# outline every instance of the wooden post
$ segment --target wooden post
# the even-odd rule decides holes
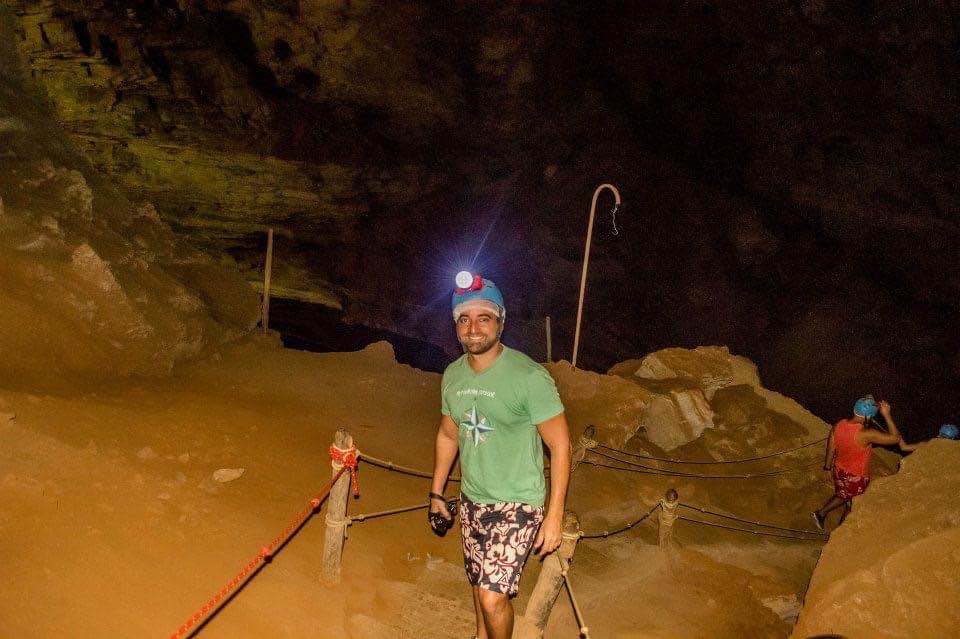
[[[266,333],[268,329],[269,319],[270,291],[272,268],[273,246],[273,230],[271,227],[268,231],[267,252],[265,266],[262,307],[262,332]]]
[[[563,528],[563,537],[560,547],[543,561],[541,571],[527,604],[519,635],[523,639],[542,639],[554,604],[564,583],[564,567],[569,564],[580,536],[579,520],[575,513],[567,510],[564,515]]]
[[[327,499],[325,519],[326,525],[322,564],[322,581],[330,585],[338,584],[340,581],[342,552],[349,521],[346,517],[347,504],[351,481],[349,471],[341,475],[332,488]],[[346,451],[353,447],[353,438],[346,429],[338,429],[335,435],[333,446],[340,450]],[[343,466],[342,462],[331,460],[333,477],[337,474]]]
[[[552,348],[551,325],[551,320],[549,314],[545,319],[546,343],[546,362],[548,363],[552,362]]]
[[[673,525],[677,517],[677,507],[679,503],[678,493],[675,489],[671,488],[665,492],[664,498],[661,499],[658,515],[658,536],[659,546],[661,550],[666,550],[672,546],[673,542]]]
[[[588,425],[584,432],[580,437],[577,443],[573,448],[571,456],[571,461],[570,472],[572,474],[583,460],[587,451],[598,446],[595,437],[596,428],[592,425]]]

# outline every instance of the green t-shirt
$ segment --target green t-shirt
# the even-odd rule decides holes
[[[545,500],[545,488],[542,441],[536,426],[564,411],[554,381],[543,367],[518,351],[505,347],[493,364],[479,374],[473,371],[465,354],[447,367],[442,379],[442,413],[451,417],[458,425],[463,494],[472,501],[479,503],[518,502],[541,507]]]

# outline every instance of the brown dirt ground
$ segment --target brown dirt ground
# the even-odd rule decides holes
[[[331,475],[327,448],[337,427],[349,427],[362,451],[428,470],[439,407],[439,376],[397,364],[385,343],[354,353],[313,354],[282,349],[273,338],[249,338],[208,360],[180,367],[169,377],[67,385],[36,393],[0,391],[0,558],[6,574],[0,585],[0,637],[167,637],[285,526]],[[618,537],[579,543],[570,578],[595,637],[787,637],[821,544],[759,537],[677,522],[678,551],[660,553],[652,521]],[[354,524],[345,548],[343,584],[332,589],[318,583],[324,524],[318,515],[202,630],[202,637],[468,637],[473,619],[455,532],[440,540],[428,532],[422,511]],[[674,484],[689,501],[775,523],[807,528],[804,515],[830,491],[813,472],[767,480],[682,480],[582,466],[575,473],[568,506],[577,511],[586,530],[611,528],[632,517]],[[349,504],[353,513],[423,502],[428,481],[363,465],[361,471],[362,498]],[[577,633],[568,599],[558,598],[547,637],[575,637]],[[521,613],[540,568],[531,560],[516,605]],[[242,477],[224,484],[211,479],[219,468],[245,468]],[[780,448],[812,436],[797,426]],[[574,437],[585,427],[588,415],[581,415],[571,424]],[[711,436],[734,438],[734,425]]]

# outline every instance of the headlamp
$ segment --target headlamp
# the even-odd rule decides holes
[[[479,290],[483,288],[483,281],[481,275],[477,274],[472,274],[468,271],[464,270],[459,272],[455,277],[456,291],[459,294],[463,294],[467,292]]]

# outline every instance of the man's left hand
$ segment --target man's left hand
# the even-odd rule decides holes
[[[561,527],[561,523],[559,519],[548,516],[544,521],[539,530],[534,545],[534,552],[540,555],[548,555],[558,548],[562,540]]]

